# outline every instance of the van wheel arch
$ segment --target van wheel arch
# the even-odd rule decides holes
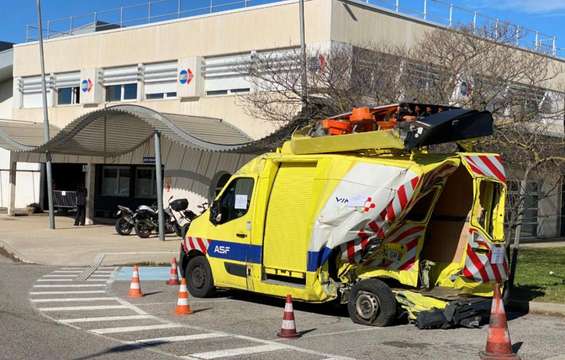
[[[216,289],[214,285],[214,281],[211,268],[207,258],[204,254],[198,251],[190,251],[187,257],[184,275],[187,282],[187,287],[190,294],[196,297],[202,298],[214,296]]]

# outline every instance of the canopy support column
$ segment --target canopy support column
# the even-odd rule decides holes
[[[163,211],[163,188],[161,156],[161,144],[160,133],[155,130],[154,137],[155,166],[156,176],[156,188],[157,198],[158,212],[159,234],[159,239],[163,241],[165,238],[164,209]]]
[[[7,212],[9,216],[14,216],[15,214],[16,189],[17,167],[17,162],[13,161],[10,161],[9,178],[9,202]]]

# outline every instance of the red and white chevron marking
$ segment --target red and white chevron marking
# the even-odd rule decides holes
[[[463,156],[464,161],[468,164],[473,173],[479,176],[491,177],[496,179],[502,182],[506,182],[506,176],[502,160],[500,155],[472,155],[468,156]]]
[[[464,277],[485,283],[490,282],[497,282],[499,283],[507,279],[508,269],[508,263],[505,255],[502,264],[493,264],[491,263],[494,245],[485,240],[476,230],[471,229],[466,250],[466,256],[465,265],[462,272]],[[477,250],[483,250],[487,253],[480,252]]]
[[[376,240],[376,236],[370,239],[368,234],[363,230],[358,231],[358,238],[341,245],[340,246],[342,256],[342,260],[351,263],[360,263],[367,248],[371,240]]]
[[[388,268],[392,270],[409,270],[415,263],[417,259],[417,252],[418,244],[425,231],[425,226],[408,224],[400,228],[392,234],[390,236],[388,242],[402,245],[404,252],[403,256],[398,260],[390,264]]]
[[[394,221],[406,208],[412,199],[415,190],[421,177],[416,176],[409,181],[399,187],[394,197],[384,209],[380,213],[377,218],[369,222],[367,225],[379,238],[383,239],[390,226]]]
[[[195,237],[187,236],[184,241],[185,252],[187,253],[191,250],[196,250],[201,252],[206,255],[209,245],[209,243],[208,239],[197,237]]]

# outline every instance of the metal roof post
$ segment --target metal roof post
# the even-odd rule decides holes
[[[165,231],[163,203],[163,189],[161,157],[161,141],[160,134],[157,130],[154,133],[154,151],[155,155],[156,187],[157,198],[158,212],[158,222],[159,226],[158,231],[160,240],[165,240]]]

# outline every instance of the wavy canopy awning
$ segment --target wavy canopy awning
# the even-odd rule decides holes
[[[163,136],[174,142],[196,150],[254,153],[272,149],[274,144],[264,139],[255,141],[234,126],[220,119],[207,117],[162,113],[137,105],[116,105],[82,115],[62,129],[51,128],[51,134],[55,134],[47,143],[43,143],[43,128],[41,123],[36,123],[17,121],[0,121],[0,147],[17,152],[23,152],[64,154],[98,156],[114,156],[131,152],[149,139],[157,130]]]

